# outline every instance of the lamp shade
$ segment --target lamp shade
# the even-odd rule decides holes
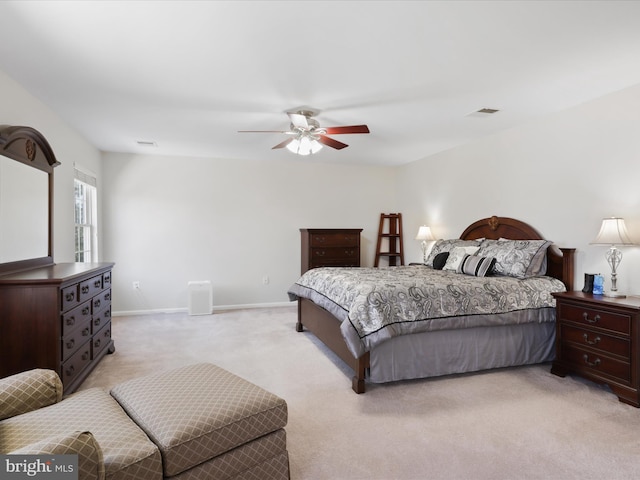
[[[597,236],[590,244],[601,245],[635,245],[629,238],[623,218],[611,217],[609,218],[604,218],[602,222],[600,231]]]
[[[417,240],[421,240],[428,241],[435,240],[430,229],[430,227],[422,225],[419,229],[417,236],[414,238]]]

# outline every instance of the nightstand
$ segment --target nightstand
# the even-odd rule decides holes
[[[551,372],[562,377],[568,374],[576,374],[597,383],[608,385],[621,401],[640,408],[640,380],[639,376],[640,360],[640,297],[631,296],[620,299],[576,292],[553,293],[556,300],[556,357],[552,366]]]

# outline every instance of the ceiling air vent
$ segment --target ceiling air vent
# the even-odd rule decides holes
[[[139,140],[136,142],[139,146],[148,147],[157,147],[157,143],[153,141],[147,141]]]
[[[468,114],[465,116],[472,117],[486,117],[496,113],[500,111],[497,109],[487,108],[483,108],[481,109],[476,111]]]

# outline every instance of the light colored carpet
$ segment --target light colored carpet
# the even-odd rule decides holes
[[[351,389],[351,372],[309,332],[295,332],[296,310],[293,306],[220,312],[210,315],[164,314],[113,318],[113,331],[117,352],[106,357],[83,384],[82,389],[97,386],[107,389],[129,378],[192,363],[208,360],[286,399],[289,409],[289,422],[286,428],[292,479],[628,479],[640,477],[640,410],[621,403],[608,389],[577,378],[559,378],[549,373],[550,364],[380,385],[367,384],[367,393],[358,396]]]

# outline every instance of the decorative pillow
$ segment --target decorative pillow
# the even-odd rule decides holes
[[[492,274],[496,259],[492,257],[482,257],[475,255],[465,255],[465,256],[460,263],[456,272],[480,277],[484,277]]]
[[[544,260],[548,246],[553,243],[546,240],[513,240],[501,239],[499,240],[487,240],[483,241],[477,253],[478,256],[485,257],[493,257],[497,260],[494,266],[494,273],[500,275],[512,276],[518,278],[524,278],[530,276],[542,275],[542,269],[546,274],[546,263]]]
[[[441,252],[434,257],[433,262],[433,268],[437,270],[442,270],[445,265],[448,258],[450,254],[449,252]]]
[[[426,260],[425,264],[429,266],[433,266],[433,261],[436,255],[443,252],[450,252],[453,248],[457,247],[468,246],[480,246],[481,242],[480,240],[470,240],[452,239],[446,240],[440,239],[435,242]]]
[[[464,247],[456,247],[452,249],[444,266],[442,270],[453,271],[457,271],[460,264],[463,260],[465,256],[472,255],[478,251],[479,247],[475,246],[468,246]]]

